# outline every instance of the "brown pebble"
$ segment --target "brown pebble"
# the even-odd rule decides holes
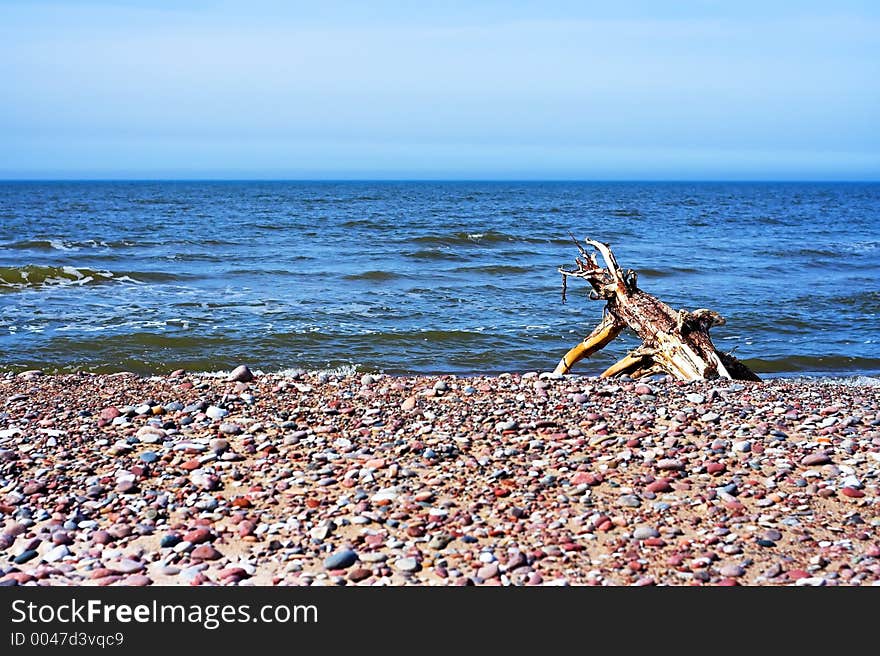
[[[190,556],[194,559],[201,560],[216,560],[222,557],[222,554],[209,544],[203,544],[198,546],[190,552]]]

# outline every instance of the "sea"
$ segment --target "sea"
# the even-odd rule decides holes
[[[586,285],[572,279],[564,304],[559,267],[571,265],[578,253],[571,236],[610,243],[622,267],[637,270],[639,286],[677,309],[711,308],[728,320],[711,331],[714,343],[765,376],[877,377],[880,365],[880,183],[500,182],[10,181],[0,183],[0,372],[21,370],[162,373],[178,369],[216,373],[243,363],[263,372],[330,370],[344,372],[491,374],[552,370],[562,355],[591,331],[602,315],[602,302],[589,300]],[[625,334],[600,353],[577,364],[572,372],[595,376],[639,342]]]

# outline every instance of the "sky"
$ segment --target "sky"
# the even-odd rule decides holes
[[[880,2],[824,1],[534,1],[391,2],[383,0],[303,2],[274,0],[0,0],[0,178],[443,179],[880,180]]]

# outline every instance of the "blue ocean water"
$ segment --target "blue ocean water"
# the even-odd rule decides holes
[[[760,373],[875,374],[880,368],[880,184],[834,183],[302,182],[1,182],[0,187],[0,368],[11,369],[165,372],[178,368],[214,371],[245,362],[260,370],[356,368],[363,371],[481,373],[552,369],[562,354],[589,332],[601,316],[601,303],[588,300],[585,287],[570,283],[567,304],[561,304],[559,266],[571,264],[577,252],[568,234],[611,242],[621,266],[639,271],[639,286],[677,308],[711,307],[727,318],[727,325],[712,330],[717,347],[733,352]],[[575,372],[595,375],[637,343],[630,336],[576,367]]]

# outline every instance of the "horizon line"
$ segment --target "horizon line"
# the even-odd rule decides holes
[[[487,178],[480,177],[394,178],[348,178],[320,177],[316,178],[278,177],[228,177],[99,177],[0,177],[0,183],[55,182],[223,182],[332,183],[378,183],[382,182],[391,183],[417,182],[438,183],[444,182],[529,183],[746,183],[755,184],[760,183],[773,184],[786,183],[819,184],[863,184],[880,183],[880,178],[825,179],[821,178],[615,178]]]

